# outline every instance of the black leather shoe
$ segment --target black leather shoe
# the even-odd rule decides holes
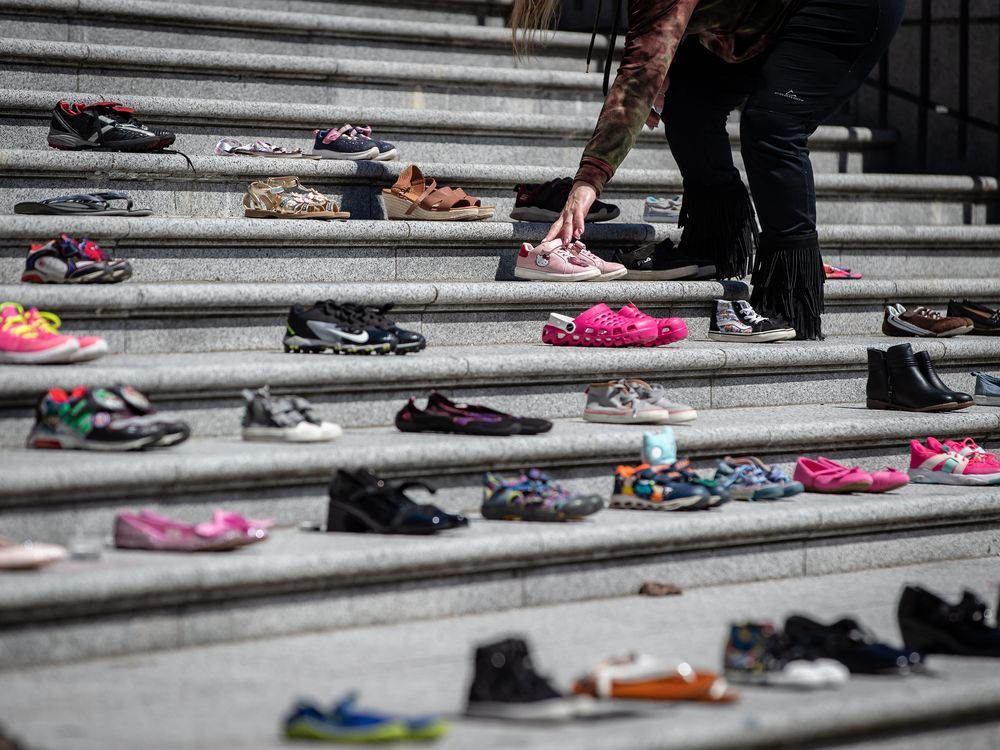
[[[812,660],[826,658],[837,660],[846,666],[850,672],[865,674],[906,674],[921,669],[923,660],[920,653],[910,650],[901,650],[879,642],[875,636],[861,627],[855,620],[845,618],[826,626],[803,616],[795,615],[787,619],[784,630],[786,637],[802,647],[807,657]]]
[[[920,351],[915,353],[915,357],[922,374],[931,385],[942,391],[949,393],[957,403],[962,405],[956,408],[962,408],[974,405],[974,398],[969,394],[956,391],[950,388],[941,380],[934,367],[930,355],[925,351]]]
[[[945,411],[963,408],[970,404],[958,402],[950,390],[943,390],[934,385],[924,377],[911,346],[907,343],[893,346],[883,353],[876,349],[868,349],[869,372],[866,392],[867,408],[921,412]]]
[[[967,590],[963,592],[963,597],[957,605],[952,605],[922,587],[908,587],[903,590],[898,607],[898,621],[906,648],[921,652],[952,655],[1000,657],[1000,628],[993,627],[988,624],[989,609],[975,594]]]

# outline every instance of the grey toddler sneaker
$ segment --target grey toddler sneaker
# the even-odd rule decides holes
[[[976,377],[976,383],[974,397],[975,403],[979,405],[1000,406],[1000,377],[980,372],[973,372],[972,375]]]

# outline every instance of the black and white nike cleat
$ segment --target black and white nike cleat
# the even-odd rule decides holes
[[[89,104],[60,101],[53,110],[48,137],[48,146],[65,150],[88,150],[134,152],[148,152],[161,150],[173,144],[176,136],[168,130],[148,127],[135,119],[133,110],[118,103],[106,101]]]
[[[351,306],[338,304],[332,300],[316,302],[313,306],[294,305],[290,310],[283,342],[286,352],[320,353],[326,350],[347,354],[386,354],[394,351],[398,343],[397,337],[389,331],[373,325],[364,324]]]
[[[394,350],[396,354],[401,355],[411,352],[418,352],[426,348],[426,339],[421,333],[399,327],[387,314],[394,307],[392,303],[380,306],[367,306],[350,303],[344,303],[343,307],[353,315],[362,327],[367,328],[374,327],[387,331],[397,338],[397,343]]]

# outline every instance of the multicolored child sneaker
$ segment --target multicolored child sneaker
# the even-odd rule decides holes
[[[133,423],[145,423],[162,427],[163,435],[155,445],[157,447],[166,447],[179,444],[190,438],[191,428],[186,421],[158,413],[152,406],[148,398],[138,390],[133,387],[119,383],[111,387],[109,391],[122,400],[126,406],[126,410],[131,414]]]
[[[106,263],[111,275],[110,282],[120,282],[132,277],[132,267],[128,260],[113,257],[95,243],[87,238],[77,239],[63,235],[64,241],[70,241],[75,243],[82,254],[89,258]]]
[[[102,337],[85,335],[74,337],[78,344],[78,348],[70,361],[76,363],[90,361],[97,359],[108,353],[108,347],[106,342]],[[37,330],[50,335],[59,335],[59,329],[61,325],[61,319],[53,313],[42,311],[32,308],[24,313],[25,320]]]
[[[644,346],[656,340],[660,334],[658,324],[652,320],[637,320],[623,316],[613,311],[605,303],[599,303],[574,318],[552,312],[542,331],[542,342],[558,346],[619,347]]]
[[[598,269],[600,275],[589,280],[594,281],[608,281],[624,277],[628,273],[628,269],[622,264],[606,260],[589,251],[581,240],[577,240],[566,247],[573,256],[589,265]]]
[[[70,394],[60,389],[53,389],[43,396],[36,407],[36,421],[28,437],[27,446],[33,448],[76,449],[106,451],[121,451],[140,450],[158,443],[164,435],[163,426],[135,419],[119,397],[106,389],[77,387]]]
[[[349,693],[329,711],[325,711],[306,701],[300,701],[285,721],[285,736],[300,739],[308,739],[339,743],[364,743],[397,740],[432,740],[443,736],[450,730],[450,723],[440,716],[407,717],[387,715],[356,709],[357,693]]]
[[[574,254],[558,238],[533,246],[528,243],[523,243],[519,251],[515,265],[514,276],[521,280],[568,282],[598,280],[602,273],[599,268]]]
[[[656,474],[656,480],[662,484],[683,482],[704,488],[709,494],[708,503],[704,506],[698,505],[691,509],[707,509],[720,506],[732,500],[728,492],[717,480],[704,478],[692,468],[688,459],[684,458],[665,464],[655,465],[651,467]]]
[[[844,665],[831,659],[808,659],[804,649],[777,632],[771,623],[744,622],[732,624],[724,652],[725,674],[731,683],[775,686],[806,690],[839,687],[848,682],[850,673]]]
[[[732,499],[748,501],[769,500],[785,497],[785,487],[772,481],[755,464],[736,466],[734,471],[730,474],[716,472],[715,478],[721,488],[725,490]]]
[[[356,129],[348,124],[338,128],[319,129],[313,131],[315,139],[312,156],[327,159],[350,160],[375,160],[380,154],[380,149],[372,140],[359,134]]]
[[[576,520],[595,513],[605,507],[601,497],[572,494],[551,480],[547,475],[536,469],[531,469],[514,480],[508,480],[489,472],[484,475],[484,499],[481,511],[484,518],[495,520],[517,520],[546,522]]]
[[[654,318],[643,312],[635,304],[629,303],[619,310],[619,315],[637,320],[645,320],[654,321],[659,329],[659,336],[646,346],[659,346],[671,344],[685,339],[688,335],[688,330],[684,321],[678,317],[664,318]]]
[[[791,478],[778,465],[768,465],[756,457],[735,458],[727,455],[718,465],[717,473],[726,476],[731,475],[740,465],[753,465],[760,469],[769,481],[783,488],[785,497],[790,497],[802,493],[805,488],[802,483]]]
[[[911,481],[917,483],[975,486],[1000,484],[1000,464],[991,454],[972,452],[964,456],[948,448],[932,437],[928,437],[926,447],[918,440],[911,440],[911,459],[908,473]]]
[[[708,489],[679,477],[676,481],[665,472],[661,474],[658,470],[646,464],[636,466],[621,465],[616,468],[613,494],[609,506],[613,508],[666,511],[703,509],[712,506],[712,496]]]
[[[0,303],[0,364],[62,364],[72,362],[79,350],[80,344],[76,338],[52,333],[38,328],[25,319],[22,307],[14,302]]]
[[[21,281],[29,283],[63,283],[67,284],[108,283],[114,280],[112,272],[108,265],[101,257],[83,252],[72,237],[64,234],[60,238],[50,240],[46,243],[32,246],[25,261],[25,267]]]

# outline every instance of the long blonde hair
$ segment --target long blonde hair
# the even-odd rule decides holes
[[[515,55],[520,58],[527,54],[537,42],[541,32],[553,28],[557,23],[562,0],[515,0],[510,20],[512,39]]]

